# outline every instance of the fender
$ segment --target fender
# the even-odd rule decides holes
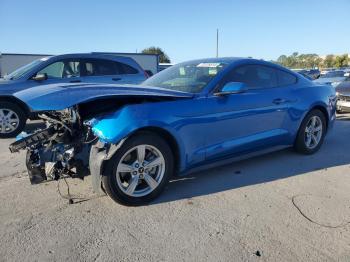
[[[186,165],[185,162],[185,157],[180,157],[186,155],[184,143],[177,134],[176,125],[173,123],[177,121],[177,116],[172,116],[160,117],[159,114],[153,114],[154,108],[151,104],[146,104],[138,105],[128,105],[113,113],[106,115],[99,119],[98,118],[92,119],[88,123],[92,128],[93,133],[97,136],[101,142],[115,145],[119,145],[120,141],[125,140],[125,139],[139,130],[146,129],[152,129],[156,128],[164,131],[171,136],[176,144],[178,153],[178,167],[180,172]]]

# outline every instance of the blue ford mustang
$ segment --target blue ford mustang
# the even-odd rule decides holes
[[[9,147],[12,152],[28,148],[26,162],[31,182],[38,183],[47,179],[58,179],[63,176],[82,177],[88,174],[92,175],[93,187],[96,192],[102,189],[117,202],[129,205],[140,205],[152,200],[160,194],[170,177],[175,174],[180,175],[255,155],[287,147],[294,147],[299,153],[312,154],[320,149],[327,131],[331,128],[335,119],[336,99],[334,88],[328,85],[318,85],[299,75],[283,67],[261,60],[237,58],[217,58],[185,62],[171,67],[150,78],[140,86],[93,84],[87,88],[80,84],[63,84],[38,87],[16,93],[15,96],[47,122],[47,127],[32,134],[23,134]]]

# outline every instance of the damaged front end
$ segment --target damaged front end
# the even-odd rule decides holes
[[[46,123],[46,127],[29,134],[23,133],[17,137],[17,141],[10,145],[10,151],[14,153],[23,150],[27,150],[26,164],[31,184],[37,184],[49,180],[57,180],[68,177],[79,178],[83,179],[87,175],[91,175],[94,192],[99,193],[103,192],[101,182],[105,174],[104,165],[133,133],[140,129],[161,123],[158,117],[167,118],[175,106],[168,107],[168,111],[154,110],[154,104],[193,98],[194,94],[185,92],[154,87],[136,86],[125,85],[121,86],[104,84],[58,84],[54,85],[40,86],[31,89],[23,90],[13,95],[27,105],[29,109]]]
[[[73,107],[62,111],[50,111],[39,114],[39,117],[44,120],[46,124],[46,128],[37,131],[32,134],[21,133],[17,138],[17,141],[11,144],[9,148],[12,153],[27,149],[26,164],[31,184],[37,184],[47,180],[58,180],[59,178],[67,176],[80,178],[82,179],[89,174],[88,162],[90,147],[89,145],[98,139],[92,133],[90,127],[84,124],[77,108]]]

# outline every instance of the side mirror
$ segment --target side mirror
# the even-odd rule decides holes
[[[220,91],[214,94],[214,95],[221,96],[225,96],[225,95],[241,93],[245,92],[247,89],[247,87],[245,83],[239,82],[229,82],[224,85],[224,86]]]
[[[46,78],[48,78],[46,73],[42,74],[38,74],[32,77],[32,80],[39,81],[43,81],[48,79]]]

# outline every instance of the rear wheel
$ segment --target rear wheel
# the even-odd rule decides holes
[[[9,102],[0,102],[0,138],[6,138],[13,137],[17,135],[21,132],[22,132],[25,126],[27,118],[25,114],[21,108],[16,104]]]
[[[319,110],[315,109],[308,113],[304,119],[300,127],[295,144],[295,149],[299,152],[305,154],[312,154],[318,151],[321,146],[323,142],[326,131],[326,120],[324,114]]]
[[[156,198],[163,190],[167,182],[173,173],[173,168],[174,164],[172,152],[168,144],[160,137],[151,133],[144,132],[129,138],[107,163],[102,179],[103,186],[109,196],[114,200],[122,204],[129,205],[143,205]]]

